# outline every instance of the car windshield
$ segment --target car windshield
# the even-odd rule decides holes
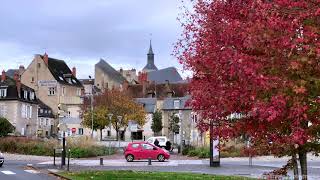
[[[165,142],[165,138],[159,138],[158,141],[161,142]]]

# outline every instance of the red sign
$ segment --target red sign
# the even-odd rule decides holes
[[[76,128],[72,128],[72,133],[75,133],[76,132]]]

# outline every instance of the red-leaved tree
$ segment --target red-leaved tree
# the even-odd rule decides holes
[[[218,125],[214,135],[218,135],[225,140],[244,134],[249,135],[254,146],[271,152],[277,156],[299,156],[303,178],[307,180],[307,152],[319,152],[320,123],[319,119],[320,105],[320,0],[314,0],[198,0],[193,2],[193,9],[184,13],[181,20],[183,29],[182,37],[178,42],[175,49],[175,54],[186,69],[193,71],[193,76],[190,87],[192,98],[190,105],[201,114],[204,120],[198,123],[201,129],[207,129],[211,122]],[[241,113],[241,118],[236,119],[228,118],[233,113]]]

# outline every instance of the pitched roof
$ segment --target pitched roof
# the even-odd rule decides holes
[[[53,112],[51,108],[44,103],[39,99],[38,102],[39,102],[38,117],[43,117],[54,118]],[[41,108],[42,110],[42,111],[40,110]]]
[[[82,87],[82,85],[78,79],[74,76],[73,76],[72,72],[69,68],[65,62],[65,61],[52,58],[48,57],[48,68],[55,79],[58,82],[62,84],[66,84],[66,85]],[[41,55],[40,56],[43,60],[43,56]]]
[[[143,105],[145,110],[147,113],[151,113],[155,112],[156,108],[156,100],[158,99],[154,98],[137,98],[134,100],[138,103]]]
[[[20,69],[8,69],[6,73],[6,75],[10,77],[10,78],[14,78],[15,71],[16,72],[20,71],[18,70]]]
[[[147,77],[149,81],[155,81],[157,83],[164,83],[168,80],[171,84],[172,83],[178,82],[183,80],[182,78],[176,69],[177,68],[171,67],[167,67],[169,68],[162,69],[160,70],[147,72]]]
[[[146,82],[145,84],[140,84],[128,85],[128,87],[126,90],[128,94],[129,95],[134,98],[142,98],[146,97],[150,93],[155,94],[156,99],[157,98],[161,98],[162,99],[168,96],[168,92],[173,92],[173,97],[182,97],[188,95],[188,88],[189,84],[187,83],[181,83],[167,84],[168,83],[157,84],[153,83],[155,82],[149,83]]]
[[[19,91],[15,80],[11,78],[8,76],[6,76],[6,80],[4,81],[0,81],[0,89],[6,89],[6,97],[2,97],[1,96],[0,101],[17,100],[28,103],[37,104],[38,102],[37,98],[36,97],[34,89],[31,88],[21,83],[21,85]],[[30,91],[31,92],[32,92],[34,96],[34,99],[31,99]],[[26,99],[24,96],[24,91],[28,92]]]
[[[172,110],[176,109],[181,110],[189,110],[192,108],[186,105],[188,100],[190,99],[190,96],[183,96],[185,97],[171,98],[165,98],[163,104],[163,108],[161,109],[166,110]],[[175,101],[179,101],[179,103],[178,107],[175,107],[174,104]]]
[[[120,72],[116,71],[112,66],[108,64],[105,60],[101,59],[100,60],[95,66],[95,68],[99,68],[100,69],[111,78],[119,83],[123,83],[126,79],[122,76]]]

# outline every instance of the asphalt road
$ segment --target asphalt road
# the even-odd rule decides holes
[[[35,161],[31,162],[21,161],[12,161],[10,160],[6,161],[5,159],[5,163],[0,169],[0,180],[56,180],[57,178],[53,176],[49,175],[45,172],[40,172],[39,170],[35,170],[27,167],[27,164],[38,163]]]

